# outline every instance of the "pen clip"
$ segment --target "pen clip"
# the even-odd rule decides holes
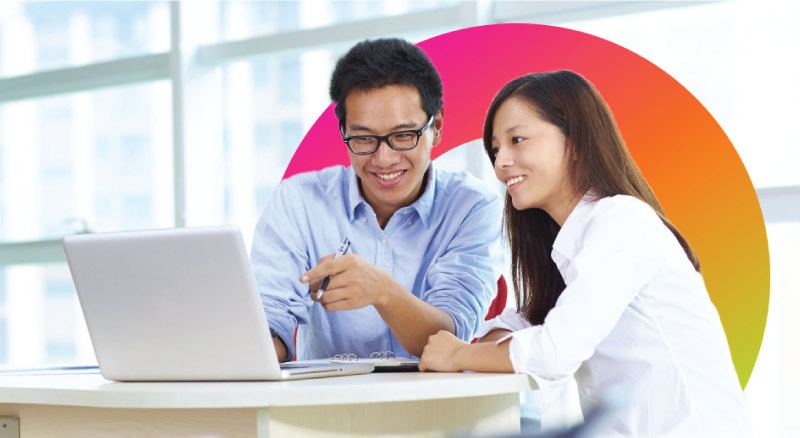
[[[336,255],[337,257],[345,254],[348,249],[349,249],[350,243],[349,238],[345,237],[337,251]]]

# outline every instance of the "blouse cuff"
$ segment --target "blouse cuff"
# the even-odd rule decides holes
[[[509,351],[510,360],[515,373],[520,374],[526,374],[533,378],[539,388],[543,390],[561,388],[570,381],[571,376],[565,376],[562,378],[551,379],[543,377],[535,371],[531,365],[531,357],[534,332],[542,327],[538,326],[523,330],[512,332],[498,340],[495,344],[499,344],[506,341],[510,338]]]

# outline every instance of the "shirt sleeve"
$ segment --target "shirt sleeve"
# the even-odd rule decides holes
[[[532,325],[515,309],[511,308],[506,308],[500,315],[490,320],[483,322],[474,336],[479,338],[484,336],[495,329],[503,329],[513,331],[521,330]]]
[[[451,315],[456,326],[456,336],[463,340],[471,340],[485,314],[492,299],[496,292],[496,284],[503,260],[500,244],[500,230],[502,222],[502,203],[499,196],[492,196],[474,204],[456,230],[445,251],[433,264],[427,272],[427,281],[429,286],[421,295],[421,299]]]
[[[289,359],[295,356],[294,334],[297,324],[308,322],[308,308],[311,304],[308,287],[299,281],[300,275],[310,268],[306,244],[307,239],[303,235],[300,223],[306,223],[301,205],[302,199],[301,194],[284,182],[276,187],[256,226],[251,253],[251,263],[264,310],[267,315],[270,328],[277,332],[287,348]]]
[[[510,358],[515,372],[529,374],[542,388],[562,384],[574,374],[584,361],[592,356],[596,348],[608,335],[616,325],[625,309],[655,275],[661,259],[654,238],[663,224],[652,211],[646,212],[639,208],[618,208],[601,211],[598,205],[593,216],[582,231],[577,250],[563,274],[567,285],[542,324],[514,332],[510,336]]]

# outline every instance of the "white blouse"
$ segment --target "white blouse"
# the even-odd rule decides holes
[[[510,358],[515,372],[529,374],[542,389],[560,386],[574,376],[579,389],[584,414],[597,404],[599,395],[610,388],[624,387],[628,395],[627,403],[600,436],[740,437],[752,435],[742,392],[719,316],[708,295],[701,275],[696,272],[675,237],[646,203],[629,196],[613,196],[593,202],[586,195],[566,220],[555,240],[551,256],[565,281],[566,287],[542,325],[533,326],[512,308],[480,327],[479,337],[498,327],[513,330],[500,343],[511,337]]]

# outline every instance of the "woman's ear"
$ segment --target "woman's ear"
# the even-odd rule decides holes
[[[574,162],[578,161],[577,152],[575,147],[569,137],[565,137],[564,142],[564,152],[563,156],[566,162]]]

